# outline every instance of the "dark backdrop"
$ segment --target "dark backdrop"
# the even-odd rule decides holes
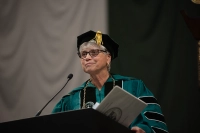
[[[112,38],[118,42],[120,46],[119,57],[113,61],[111,72],[138,78],[143,80],[147,86],[156,96],[160,104],[168,126],[169,132],[174,133],[190,133],[198,131],[200,115],[199,116],[200,108],[200,92],[198,88],[197,54],[197,40],[195,40],[187,26],[180,12],[183,9],[190,16],[200,16],[200,5],[197,5],[188,0],[155,0],[151,1],[147,0],[128,0],[124,1],[118,0],[109,0],[109,33]]]

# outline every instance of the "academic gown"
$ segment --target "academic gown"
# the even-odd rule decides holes
[[[167,133],[168,131],[167,126],[165,122],[164,116],[162,113],[161,108],[157,101],[157,100],[152,93],[145,85],[142,80],[131,77],[117,75],[116,74],[111,76],[115,79],[115,85],[122,87],[122,88],[135,96],[148,104],[147,106],[140,114],[129,126],[130,130],[133,126],[137,126],[141,128],[147,133]],[[87,81],[80,86],[74,89],[68,94],[63,97],[62,98],[56,105],[53,110],[52,113],[61,112],[72,110],[78,110],[82,108],[83,104],[83,100],[84,94],[83,90],[87,82]],[[90,102],[96,103],[96,102],[100,103],[113,87],[113,81],[111,77],[109,77],[103,87],[99,91],[90,81],[88,84],[86,89],[85,102],[85,103]]]

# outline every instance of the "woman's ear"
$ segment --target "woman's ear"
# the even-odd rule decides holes
[[[111,56],[112,55],[108,54],[107,59],[107,64],[110,64],[111,60]]]

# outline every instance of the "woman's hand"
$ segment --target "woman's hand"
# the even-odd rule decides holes
[[[135,126],[136,127],[132,127],[131,130],[132,131],[134,131],[134,133],[145,133],[145,131],[144,130],[140,128]]]

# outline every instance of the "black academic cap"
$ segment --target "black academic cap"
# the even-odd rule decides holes
[[[99,45],[103,45],[108,51],[111,54],[112,60],[118,56],[118,51],[119,45],[114,41],[106,34],[103,34],[99,31],[95,32],[91,30],[82,34],[77,37],[77,49],[79,52],[80,45],[91,40],[95,40],[97,43],[98,45],[99,43],[98,44],[99,40],[101,44]],[[97,37],[99,39],[96,39],[96,37],[97,35],[100,35],[100,37]]]

